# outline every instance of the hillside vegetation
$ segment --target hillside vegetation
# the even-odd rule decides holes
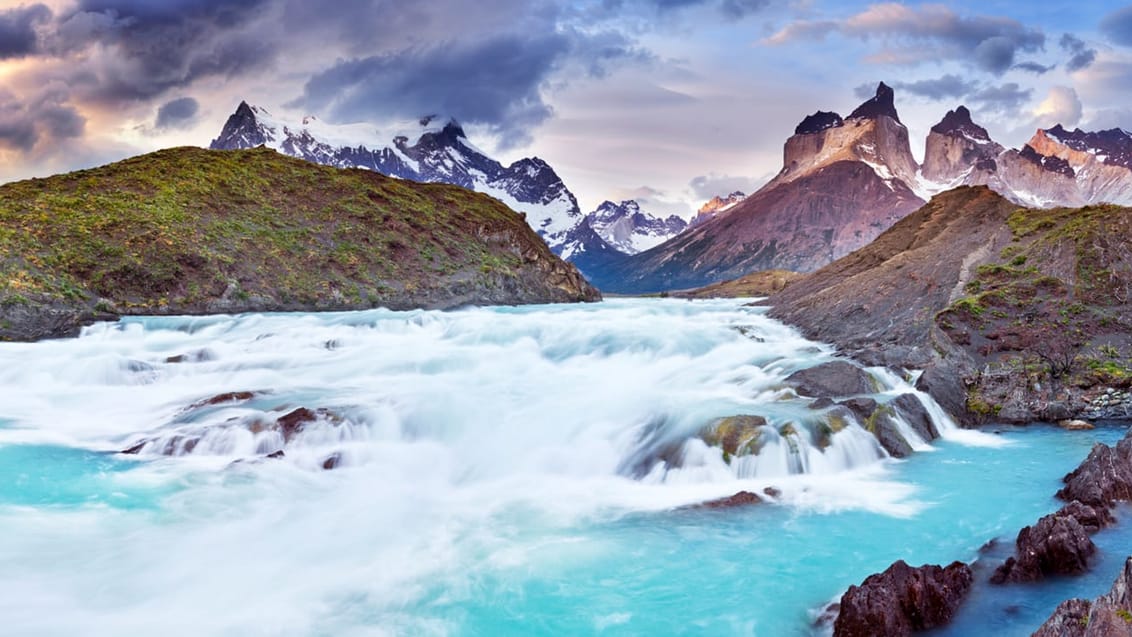
[[[452,186],[396,180],[362,169],[340,170],[286,157],[270,150],[214,151],[188,147],[164,150],[98,168],[0,186],[0,339],[29,339],[66,333],[91,318],[130,314],[427,307],[444,308],[468,304],[597,300],[599,294],[569,265],[556,258],[519,215],[492,198]]]

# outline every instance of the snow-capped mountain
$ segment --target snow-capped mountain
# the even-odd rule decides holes
[[[1101,202],[1132,205],[1132,135],[1120,128],[1096,132],[1066,131],[1060,124],[1049,129],[1039,129],[1021,150],[1007,149],[992,140],[986,130],[972,122],[970,111],[961,105],[932,128],[926,143],[921,187],[932,194],[961,185],[986,185],[1016,203],[1032,207],[1079,206]]]
[[[617,203],[606,200],[586,216],[589,225],[604,241],[617,250],[626,254],[635,254],[660,244],[683,231],[688,225],[684,219],[674,214],[662,219],[642,211],[637,201],[627,200]]]
[[[430,117],[385,128],[364,124],[331,125],[309,115],[298,122],[288,122],[275,117],[265,109],[242,102],[209,147],[215,149],[240,149],[263,145],[288,155],[327,165],[370,169],[397,178],[454,184],[493,196],[515,210],[525,213],[528,222],[557,253],[562,251],[567,234],[584,220],[577,200],[550,165],[538,158],[524,158],[506,167],[473,145],[455,120]]]

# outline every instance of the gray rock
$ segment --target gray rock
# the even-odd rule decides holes
[[[934,422],[917,395],[908,393],[900,395],[891,403],[900,415],[920,437],[927,441],[939,438],[939,432]]]
[[[796,372],[787,377],[786,382],[795,387],[799,394],[814,397],[845,397],[873,393],[877,387],[875,380],[863,369],[846,361],[836,360]]]
[[[1023,527],[1016,538],[1016,554],[999,567],[992,576],[991,582],[996,584],[1035,581],[1051,575],[1069,575],[1082,573],[1088,569],[1090,558],[1096,553],[1096,547],[1086,530],[1075,516],[1064,510],[1042,517],[1034,526]]]

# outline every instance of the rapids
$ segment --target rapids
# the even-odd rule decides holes
[[[579,634],[804,635],[812,632],[810,612],[898,557],[913,562],[972,559],[986,539],[1009,535],[1055,507],[1052,497],[1058,478],[1083,458],[1092,440],[1118,438],[1118,430],[981,433],[959,430],[924,396],[944,439],[929,445],[900,424],[919,454],[893,461],[857,422],[816,444],[815,414],[781,382],[792,371],[833,359],[835,353],[738,301],[635,300],[584,305],[403,312],[136,318],[89,327],[80,338],[0,346],[0,617],[12,635],[548,635]],[[720,451],[693,437],[707,422],[739,413],[767,417],[766,441],[758,455],[724,461]],[[679,507],[767,486],[777,489],[776,504],[731,511],[695,511]],[[1048,610],[1039,603],[1033,612],[1003,616],[998,634],[1028,634]],[[914,390],[897,374],[877,369],[880,402]],[[303,427],[288,431],[270,424],[301,407],[314,415]],[[683,464],[669,467],[654,454],[657,443],[681,445]]]

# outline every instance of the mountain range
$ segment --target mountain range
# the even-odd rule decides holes
[[[241,102],[209,148],[217,150],[247,149],[263,145],[290,156],[341,168],[363,168],[401,179],[452,184],[490,195],[525,215],[530,226],[546,241],[553,251],[568,260],[575,252],[611,250],[619,254],[633,254],[659,244],[683,230],[687,223],[675,215],[663,220],[643,212],[635,201],[605,202],[587,216],[582,213],[574,195],[551,166],[538,157],[524,158],[505,166],[474,145],[456,120],[430,116],[381,129],[368,124],[329,124],[311,115],[293,123],[274,116],[267,109]],[[593,228],[592,234],[580,228],[588,223]]]
[[[781,269],[810,272],[865,246],[894,223],[926,203],[933,195],[960,186],[985,185],[1014,203],[1031,207],[1078,206],[1102,202],[1132,205],[1132,134],[1119,129],[1097,132],[1067,131],[1060,126],[1038,131],[1022,149],[1006,149],[972,120],[970,111],[963,105],[949,112],[928,134],[922,166],[911,154],[908,131],[897,114],[893,89],[881,82],[873,95],[844,118],[836,112],[819,111],[804,118],[784,145],[783,167],[778,174],[758,191],[728,206],[699,217],[688,230],[648,251],[581,268],[601,290],[622,293],[643,293],[699,287],[760,270]]]

